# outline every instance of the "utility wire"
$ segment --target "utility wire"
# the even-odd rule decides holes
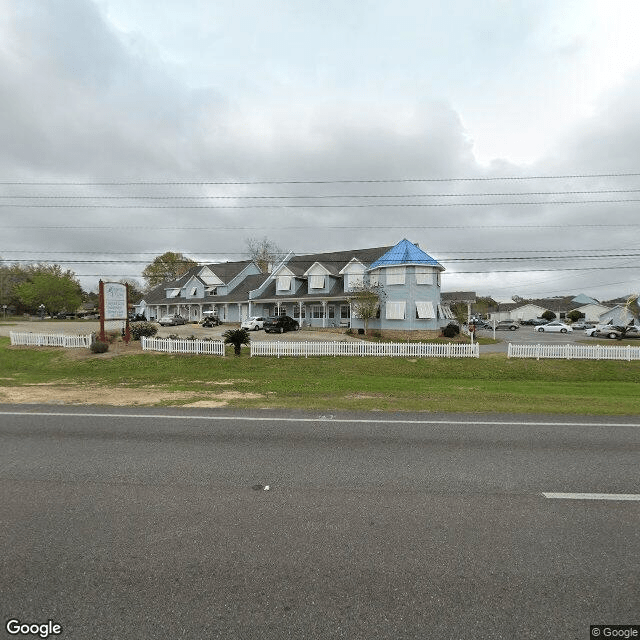
[[[305,185],[316,184],[379,184],[472,182],[546,180],[573,179],[612,178],[639,177],[639,172],[610,172],[612,173],[515,176],[490,176],[468,177],[428,178],[342,179],[302,180],[210,181],[77,181],[1,181],[0,185],[25,186],[135,186],[142,185],[163,186],[240,185],[280,185],[301,184]]]

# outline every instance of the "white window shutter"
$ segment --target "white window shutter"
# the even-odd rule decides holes
[[[398,320],[405,319],[405,315],[406,301],[396,301],[394,302],[387,302],[385,306],[386,308],[386,319],[396,319]]]
[[[418,318],[423,319],[427,319],[436,318],[433,302],[416,302],[416,306]]]
[[[309,288],[314,289],[321,289],[325,287],[325,275],[311,275],[309,278]]]
[[[400,266],[398,267],[391,267],[387,268],[386,284],[390,285],[403,284],[405,283],[405,266]]]

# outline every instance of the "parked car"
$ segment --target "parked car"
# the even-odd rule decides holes
[[[264,323],[266,319],[265,317],[251,317],[244,320],[241,324],[241,328],[249,330],[253,330],[256,331],[264,328]]]
[[[523,325],[537,326],[542,325],[547,323],[547,320],[540,318],[534,318],[532,319],[522,320],[519,322]]]
[[[617,325],[606,325],[599,328],[596,328],[591,335],[594,337],[606,337],[612,339],[632,338],[636,338],[640,337],[640,328],[634,325],[625,327]]]
[[[501,320],[495,325],[495,330],[509,330],[514,331],[518,329],[519,325],[515,321],[509,320]]]
[[[173,326],[186,324],[187,320],[182,316],[178,314],[171,315],[166,315],[161,317],[158,322],[162,326]]]
[[[574,330],[585,330],[593,328],[595,328],[595,324],[579,320],[579,321],[575,322],[571,325]]]
[[[204,327],[209,328],[217,326],[221,324],[218,316],[212,315],[205,315],[199,323]]]
[[[263,327],[266,333],[274,332],[281,333],[292,330],[296,331],[299,330],[299,322],[288,316],[284,315],[283,316],[271,317],[266,318],[263,324]]]
[[[566,333],[574,331],[571,326],[566,324],[559,321],[553,321],[546,324],[535,327],[533,331],[542,332],[555,332]]]

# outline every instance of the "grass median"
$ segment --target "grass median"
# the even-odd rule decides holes
[[[0,402],[15,402],[122,405],[156,405],[255,408],[295,408],[303,410],[497,412],[621,415],[640,415],[640,362],[568,360],[511,360],[501,354],[484,355],[478,359],[344,357],[277,358],[221,357],[122,352],[117,356],[91,354],[82,349],[30,348],[10,347],[8,339],[0,337]]]

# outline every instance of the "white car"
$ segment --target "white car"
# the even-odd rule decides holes
[[[573,331],[572,327],[564,323],[557,321],[553,321],[546,324],[535,327],[534,330],[538,332],[554,332],[567,333]]]
[[[252,330],[256,331],[264,328],[264,321],[267,319],[264,317],[251,317],[244,320],[241,324],[242,329]]]

